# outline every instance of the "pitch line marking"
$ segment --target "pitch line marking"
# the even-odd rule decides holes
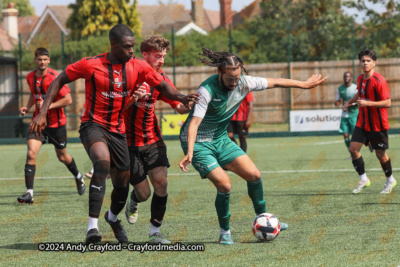
[[[327,169],[323,170],[292,170],[270,171],[261,171],[259,172],[267,174],[286,173],[305,173],[326,172],[355,172],[355,170],[353,169]],[[69,176],[65,176],[61,177],[36,177],[34,178],[40,180],[55,179],[72,179],[75,177]],[[167,176],[192,176],[199,175],[196,171],[196,173],[189,172],[191,173],[187,173],[181,172],[183,173],[172,173]],[[23,180],[26,178],[17,177],[13,177],[11,178],[0,178],[0,181],[7,180]],[[371,168],[373,169],[368,169],[365,171],[370,172],[380,172],[383,170],[379,168]],[[394,168],[391,170],[396,171],[400,171],[400,168]]]

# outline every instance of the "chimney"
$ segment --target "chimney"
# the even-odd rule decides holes
[[[191,0],[192,10],[192,19],[196,25],[203,28],[204,26],[204,17],[203,0]]]
[[[15,7],[15,3],[11,2],[7,5],[7,8],[3,10],[2,11],[3,20],[4,24],[4,28],[8,35],[13,38],[18,39],[18,21],[17,17],[18,13],[18,10],[13,7]]]
[[[228,28],[229,28],[229,24],[232,24],[232,10],[231,8],[232,0],[219,0],[220,4],[220,23],[221,27]]]

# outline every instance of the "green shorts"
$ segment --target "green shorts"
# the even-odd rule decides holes
[[[342,117],[341,120],[340,124],[339,133],[348,133],[352,134],[356,125],[357,121],[357,117]]]
[[[217,140],[210,142],[195,143],[194,148],[192,164],[194,167],[200,174],[203,179],[207,177],[204,177],[213,170],[218,167],[223,167],[238,157],[246,153],[237,145],[233,141],[228,138],[222,138]],[[187,153],[187,142],[181,142],[181,146],[186,156]]]

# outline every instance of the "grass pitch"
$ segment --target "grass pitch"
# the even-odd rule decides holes
[[[166,216],[162,228],[162,234],[174,242],[181,242],[185,244],[205,244],[205,252],[133,252],[125,250],[118,252],[40,252],[37,244],[43,242],[84,242],[86,234],[88,210],[88,189],[82,197],[77,194],[74,180],[64,165],[58,162],[52,145],[43,146],[38,157],[34,193],[35,201],[33,205],[20,204],[15,200],[26,191],[23,176],[26,153],[26,145],[0,146],[1,167],[0,180],[0,265],[15,266],[25,265],[110,266],[146,266],[151,265],[172,266],[256,266],[260,265],[307,266],[400,266],[399,246],[400,199],[395,192],[385,196],[380,195],[385,179],[376,156],[363,147],[362,152],[371,185],[358,195],[351,195],[359,180],[350,160],[344,160],[349,156],[341,136],[331,137],[313,137],[249,139],[248,153],[261,171],[268,212],[275,214],[280,220],[289,224],[289,229],[282,232],[274,242],[261,243],[256,240],[251,231],[251,224],[255,216],[251,201],[247,195],[246,182],[233,173],[229,173],[232,184],[231,207],[231,230],[235,245],[225,246],[217,244],[219,229],[214,204],[216,190],[208,180],[202,180],[192,167],[187,175],[179,170],[178,165],[183,155],[178,142],[174,141],[167,142],[170,163],[168,192],[169,196]],[[127,224],[123,211],[119,216],[132,242],[146,242],[148,237],[151,200],[140,205],[138,222],[134,225]],[[102,216],[110,205],[111,183],[108,179],[99,227],[104,242],[116,242],[111,229]],[[91,169],[91,164],[81,144],[69,144],[67,150],[74,157],[80,171],[85,172]],[[397,158],[400,145],[400,136],[391,136],[389,153],[394,171],[394,177],[400,180],[398,173],[400,162]]]

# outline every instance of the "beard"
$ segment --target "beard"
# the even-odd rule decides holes
[[[235,88],[232,89],[228,88],[225,84],[222,77],[224,75],[222,74],[220,78],[220,81],[222,89],[223,89],[228,92],[235,90],[233,89]]]

